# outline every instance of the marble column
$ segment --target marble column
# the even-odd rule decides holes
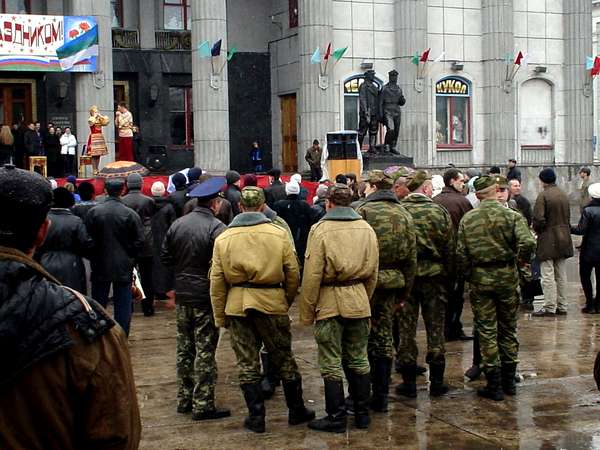
[[[430,117],[429,108],[431,96],[428,79],[424,80],[421,93],[416,88],[417,67],[411,61],[415,52],[421,52],[427,49],[427,2],[423,0],[396,0],[395,7],[395,15],[396,69],[399,73],[398,82],[403,90],[406,100],[406,104],[403,109],[397,149],[402,154],[413,157],[416,165],[427,165],[432,163],[429,153],[429,121]]]
[[[99,29],[99,51],[97,73],[74,73],[76,102],[76,127],[75,132],[80,144],[85,143],[89,132],[88,118],[90,106],[97,105],[100,113],[109,117],[111,122],[109,126],[103,127],[103,131],[109,150],[109,154],[101,159],[101,166],[115,160],[114,114],[113,79],[112,44],[111,25],[112,19],[110,2],[90,0],[72,0],[69,15],[91,15],[96,17]]]
[[[564,122],[565,148],[565,155],[557,155],[557,163],[587,164],[592,163],[593,159],[592,137],[593,133],[593,112],[592,81],[589,74],[584,65],[586,56],[592,55],[592,37],[591,2],[584,0],[571,0],[563,2],[564,14],[564,85],[563,90],[565,110]]]
[[[194,137],[194,155],[195,165],[212,172],[223,172],[229,170],[230,166],[229,133],[229,118],[227,66],[223,71],[220,77],[218,90],[211,87],[211,65],[210,58],[200,58],[196,49],[199,43],[208,40],[211,44],[222,38],[221,50],[224,55],[227,50],[226,0],[192,0],[192,49],[191,53],[192,61]],[[223,54],[219,59],[215,58],[215,68],[217,71],[223,60]]]
[[[299,42],[300,73],[297,109],[299,117],[298,126],[298,167],[305,170],[308,166],[304,159],[304,151],[311,145],[313,140],[317,139],[322,143],[326,142],[326,132],[335,131],[335,117],[337,109],[335,105],[335,94],[336,84],[332,66],[333,59],[328,66],[329,80],[329,85],[326,90],[319,87],[319,65],[310,63],[311,56],[318,46],[321,50],[321,56],[324,56],[328,43],[333,41],[333,0],[300,0],[298,9],[299,13],[299,24],[298,28]]]
[[[483,122],[484,150],[484,161],[488,164],[505,164],[508,158],[517,157],[515,122],[516,106],[516,87],[505,86],[506,74],[506,53],[514,54],[513,11],[513,0],[482,0],[482,43],[483,65],[483,102],[485,114]],[[509,71],[513,68],[510,64]]]
[[[149,7],[144,0],[137,0],[139,4],[138,6],[139,10],[139,41],[141,49],[156,49],[155,36],[155,30],[157,26],[156,22],[157,8],[155,7]],[[162,28],[162,25],[159,25],[158,28]],[[151,5],[155,5],[152,2]]]

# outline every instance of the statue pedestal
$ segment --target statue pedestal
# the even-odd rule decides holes
[[[363,171],[374,170],[383,170],[388,167],[396,165],[399,166],[407,166],[414,167],[414,158],[403,155],[397,155],[390,153],[381,153],[375,154],[363,153]]]

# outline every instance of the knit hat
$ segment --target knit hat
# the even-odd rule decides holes
[[[156,197],[160,197],[164,196],[165,192],[165,187],[164,183],[160,181],[157,181],[153,183],[151,187],[151,191],[152,195]]]
[[[257,186],[257,179],[256,175],[252,174],[247,174],[242,177],[242,182],[244,187],[249,186]]]
[[[588,192],[591,197],[595,199],[596,199],[600,198],[600,183],[592,183],[588,188]]]
[[[187,182],[186,176],[183,174],[178,172],[172,176],[172,182],[176,189],[179,189],[185,186]]]
[[[285,189],[286,195],[299,195],[300,191],[300,187],[298,183],[292,180],[287,183],[286,182]]]
[[[76,186],[76,182],[77,180],[76,176],[72,175],[70,175],[66,177],[66,182],[72,183],[75,187]]]
[[[254,186],[249,186],[243,188],[241,192],[241,197],[240,202],[243,206],[248,207],[258,207],[265,203],[265,198],[263,190],[261,188]]]
[[[326,198],[328,190],[328,186],[324,184],[320,184],[317,189],[316,192],[318,199],[322,199]]]
[[[193,167],[188,170],[187,178],[188,180],[188,184],[192,184],[195,183],[202,174],[203,173],[201,168],[195,167]]]
[[[294,173],[290,178],[291,181],[294,181],[300,185],[302,182],[302,176],[298,173]]]
[[[237,171],[231,170],[227,171],[225,176],[227,184],[230,185],[234,184],[236,182],[241,178],[239,173]]]
[[[127,187],[129,190],[134,189],[141,189],[143,185],[143,179],[141,175],[137,173],[132,173],[127,176]]]
[[[58,186],[57,181],[55,179],[51,178],[49,178],[48,181],[52,190],[56,189]]]
[[[542,170],[539,174],[539,178],[543,183],[548,184],[554,184],[556,181],[556,175],[553,169],[551,168],[547,168]]]
[[[430,180],[431,178],[425,170],[418,170],[408,177],[407,185],[406,185],[408,189],[412,192],[419,188],[426,180]]]

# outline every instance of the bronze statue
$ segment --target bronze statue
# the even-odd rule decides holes
[[[401,120],[401,106],[405,105],[406,101],[401,88],[397,84],[398,73],[395,69],[388,73],[389,79],[388,83],[384,86],[379,96],[379,117],[381,121],[387,129],[384,142],[384,151],[399,155],[400,154],[396,148]]]
[[[359,89],[359,123],[358,138],[361,149],[364,138],[368,130],[369,138],[369,152],[375,153],[375,145],[379,119],[378,121],[379,103],[378,105],[379,90],[378,86],[374,83],[375,74],[375,70],[369,70],[364,73],[365,78]]]

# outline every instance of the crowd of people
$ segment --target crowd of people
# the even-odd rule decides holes
[[[0,204],[4,213],[0,219],[0,335],[9,363],[0,376],[0,404],[16,413],[0,417],[1,446],[29,448],[41,438],[33,430],[56,425],[55,448],[93,447],[92,441],[119,442],[118,448],[136,448],[140,432],[139,414],[126,340],[130,330],[134,294],[140,299],[143,315],[153,316],[157,300],[176,310],[177,411],[199,421],[228,417],[231,411],[215,404],[219,327],[227,328],[238,364],[240,387],[249,411],[243,426],[257,433],[265,432],[266,401],[281,382],[292,426],[304,423],[316,431],[345,432],[350,414],[357,428],[369,428],[371,412],[387,412],[392,368],[403,376],[395,392],[410,399],[417,396],[417,377],[427,370],[418,366],[417,321],[422,316],[427,334],[426,351],[431,397],[447,394],[445,341],[473,339],[473,365],[465,375],[474,380],[484,373],[487,383],[476,393],[497,402],[516,394],[518,354],[517,321],[519,306],[532,310],[534,295],[543,293],[545,306],[531,315],[541,317],[567,314],[565,260],[574,254],[570,233],[584,235],[580,251],[580,272],[586,300],[583,313],[600,313],[600,295],[592,295],[591,271],[600,277],[600,183],[590,183],[590,169],[582,168],[582,212],[578,225],[571,225],[569,201],[551,167],[538,174],[542,189],[533,206],[521,193],[521,173],[512,159],[504,177],[497,166],[485,173],[449,167],[441,176],[402,167],[369,171],[362,180],[354,174],[338,174],[334,180],[322,180],[311,203],[299,173],[284,184],[279,169],[270,170],[268,187],[260,189],[256,175],[228,171],[224,177],[207,174],[197,167],[171,176],[172,192],[160,181],[153,183],[150,197],[142,194],[143,178],[135,173],[124,179],[106,179],[103,196],[96,197],[93,184],[70,179],[70,188],[53,186],[39,175],[7,165],[0,169]],[[288,311],[297,301],[301,324],[314,327],[319,369],[324,381],[326,415],[318,420],[303,400],[302,377],[292,351],[292,335]],[[461,322],[465,293],[474,312],[473,336],[466,335]],[[117,328],[105,312],[111,297]],[[63,389],[34,388],[69,381]],[[86,392],[74,405],[70,400],[71,393]],[[53,405],[60,405],[65,414],[56,415]],[[92,298],[86,297],[89,278]],[[73,426],[85,417],[83,428]],[[92,269],[88,278],[85,259]]]

